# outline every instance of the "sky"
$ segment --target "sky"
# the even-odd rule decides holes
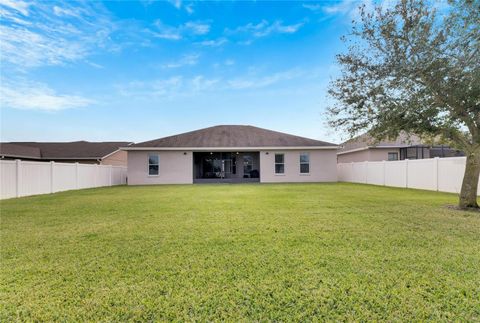
[[[96,1],[74,2],[0,0],[0,93],[1,141],[144,141],[220,124],[237,124],[252,125],[321,140],[339,143],[345,136],[326,125],[325,110],[331,100],[327,95],[327,84],[340,72],[334,56],[346,49],[339,38],[349,32],[352,20],[357,14],[358,1],[283,1],[279,2],[215,1],[190,2],[184,1]]]

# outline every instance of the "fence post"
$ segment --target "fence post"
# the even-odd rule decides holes
[[[97,181],[98,183],[97,179],[98,169],[98,164],[95,164],[94,169],[94,187],[97,187]]]
[[[109,186],[112,186],[112,165],[109,165]]]
[[[351,165],[350,176],[349,182],[353,182],[354,177],[353,175],[354,163],[352,162],[349,164]]]
[[[78,189],[79,187],[79,163],[77,162],[75,162],[75,189]]]
[[[50,161],[50,193],[54,193],[54,173],[55,163],[54,161]]]
[[[18,159],[16,161],[16,197],[21,197],[21,193],[22,175],[22,168],[21,161],[22,160]]]
[[[384,160],[382,161],[383,171],[383,186],[387,185],[386,184],[386,161]]]
[[[439,176],[438,169],[439,157],[435,157],[433,160],[433,167],[434,185],[434,190],[438,191],[439,187],[438,182],[438,174]]]
[[[408,173],[409,160],[407,159],[405,159],[405,187],[408,188],[408,175],[409,171]]]
[[[365,184],[368,184],[368,166],[369,162],[367,160],[365,163]]]

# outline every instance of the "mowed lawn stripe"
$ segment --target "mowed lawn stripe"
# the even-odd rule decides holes
[[[1,201],[1,321],[22,320],[114,321],[135,320],[273,320],[280,321],[303,320],[464,320],[469,321],[480,320],[480,214],[447,209],[445,205],[456,203],[457,197],[452,194],[340,183],[336,184],[270,184],[147,186],[90,189]]]

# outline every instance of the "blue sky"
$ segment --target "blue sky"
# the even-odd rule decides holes
[[[1,141],[129,140],[138,142],[218,124],[248,124],[338,143],[343,137],[325,125],[325,109],[328,104],[326,90],[329,80],[338,73],[334,55],[344,49],[339,37],[348,32],[359,2],[354,1],[236,2],[215,1],[195,2],[176,1],[106,2],[35,2],[0,0],[2,23],[0,27],[1,48]]]

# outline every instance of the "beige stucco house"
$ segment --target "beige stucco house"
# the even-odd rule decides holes
[[[336,159],[337,145],[321,141],[287,134],[251,126],[231,125],[221,125],[207,128],[159,139],[131,145],[123,148],[128,154],[128,185],[163,184],[259,182],[267,183],[282,182],[337,182]]]
[[[446,157],[463,156],[462,152],[443,145],[433,145],[423,142],[420,137],[402,132],[396,139],[391,140],[387,139],[379,141],[374,139],[369,134],[364,134],[342,143],[337,153],[338,163],[360,162],[367,161],[390,161],[410,159],[421,159],[437,157]]]

